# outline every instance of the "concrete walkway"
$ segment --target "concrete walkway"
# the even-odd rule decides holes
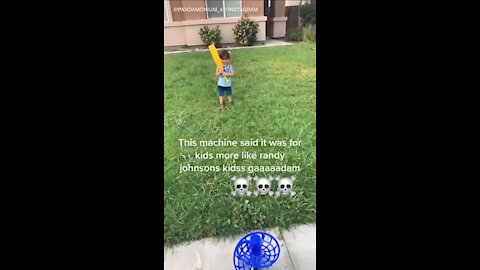
[[[265,47],[280,46],[293,45],[293,43],[286,42],[281,40],[269,39],[270,40],[266,40],[264,45],[247,46],[243,47],[233,47],[221,48],[224,49],[233,50],[237,49],[241,49],[258,48]],[[184,49],[180,51],[164,52],[164,56],[165,54],[182,53],[198,51],[210,51],[207,49]]]
[[[236,237],[223,240],[219,240],[210,238],[171,248],[164,248],[164,269],[169,270],[231,270],[235,269],[233,263],[233,254],[237,243],[246,233]],[[268,270],[284,270],[288,269],[297,270],[316,270],[316,224],[303,225],[293,228],[289,231],[282,229],[276,228],[265,230],[276,238],[280,245],[280,256],[276,263]]]

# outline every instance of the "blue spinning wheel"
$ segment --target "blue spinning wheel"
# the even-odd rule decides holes
[[[278,259],[280,254],[280,246],[277,240],[271,235],[265,232],[258,231],[248,234],[241,239],[236,246],[233,257],[235,269],[238,270],[253,270],[271,267]]]

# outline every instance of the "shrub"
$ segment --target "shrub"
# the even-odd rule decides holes
[[[242,16],[241,19],[238,24],[237,23],[233,29],[233,30],[236,42],[242,45],[246,46],[250,46],[255,44],[257,40],[257,34],[259,31],[259,24],[251,20],[246,17]]]
[[[304,37],[303,36],[303,32],[302,28],[295,28],[290,30],[286,33],[285,38],[288,41],[302,41]]]
[[[303,41],[308,42],[316,42],[316,25],[311,25],[306,27],[305,27],[303,31]]]
[[[302,20],[303,25],[307,26],[310,25],[316,24],[316,0],[311,0],[311,1],[300,7],[300,16]]]
[[[218,25],[217,24],[216,28],[210,28],[206,25],[201,28],[199,33],[202,40],[206,45],[210,45],[212,42],[216,44],[218,46],[219,43],[220,45],[221,38],[222,40],[220,30]]]

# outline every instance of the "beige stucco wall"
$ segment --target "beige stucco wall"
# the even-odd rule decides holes
[[[244,12],[247,14],[243,14],[251,17],[255,17],[264,16],[264,4],[263,0],[242,0],[242,8],[249,8],[250,12]]]
[[[185,20],[184,15],[184,13],[180,12],[175,12],[174,10],[177,8],[181,8],[182,6],[182,1],[166,1],[167,13],[170,13],[172,16],[168,18],[171,18],[170,21],[183,21]]]
[[[270,14],[271,16],[276,17],[285,17],[285,0],[275,0],[271,2],[271,9],[273,9],[273,14]]]
[[[164,23],[164,46],[179,46],[183,45],[192,46],[204,45],[204,44],[199,35],[200,28],[206,25],[213,27],[219,26],[222,38],[222,43],[234,43],[235,41],[233,31],[234,26],[239,22],[239,18],[228,18],[224,19],[217,19],[199,20],[168,23]],[[266,22],[267,18],[264,16],[257,17],[248,17],[259,24],[259,32],[257,36],[257,41],[265,41],[266,39],[265,32],[266,34]]]
[[[177,13],[179,14],[179,18],[182,18],[182,22],[184,20],[193,20],[206,19],[207,17],[206,12],[202,11],[206,6],[205,0],[170,0],[170,2],[178,2],[175,4],[180,6],[184,9],[182,10],[178,10],[172,9],[172,12]],[[180,15],[181,14],[183,14],[183,17]]]
[[[274,38],[281,38],[285,37],[286,31],[286,23],[288,18],[286,17],[276,17],[274,18],[273,18],[271,23],[273,28],[273,33],[271,37]]]
[[[206,8],[205,0],[171,0],[167,2],[167,15],[170,21],[164,22],[164,46],[179,46],[183,45],[192,46],[203,45],[199,33],[201,27],[208,25],[211,27],[218,25],[221,31],[222,43],[234,43],[233,27],[237,24],[240,18],[217,18],[207,19],[206,12],[197,8]],[[260,28],[257,37],[258,41],[266,41],[266,22],[267,18],[264,15],[264,4],[263,0],[242,0],[241,5],[242,8],[248,8],[249,12],[244,12],[244,15],[257,22]],[[190,8],[191,12],[184,12],[179,8],[183,8],[184,11]]]
[[[164,46],[178,46],[185,45],[187,44],[185,32],[185,27],[181,25],[176,25],[178,26],[164,27]]]

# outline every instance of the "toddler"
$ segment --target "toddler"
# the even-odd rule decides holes
[[[232,82],[232,78],[234,75],[234,71],[233,67],[229,62],[230,56],[228,51],[222,50],[219,54],[223,66],[220,70],[217,66],[215,74],[218,78],[218,82],[217,95],[219,98],[220,109],[224,109],[224,95],[226,95],[230,105],[233,105],[232,89],[231,88]],[[228,83],[225,79],[226,76],[228,79]]]

